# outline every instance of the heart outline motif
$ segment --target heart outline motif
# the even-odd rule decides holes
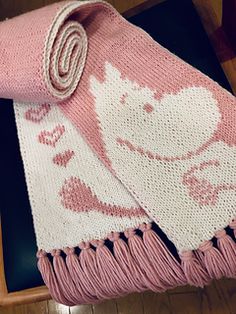
[[[40,123],[46,115],[47,115],[51,108],[49,104],[43,104],[35,108],[31,108],[26,111],[24,116],[26,120],[31,121],[35,123]]]
[[[64,151],[63,153],[59,153],[54,156],[53,159],[53,163],[59,166],[62,166],[66,168],[66,167],[68,163],[75,154],[74,151],[67,149],[69,150]]]
[[[65,131],[65,129],[64,125],[60,125],[59,123],[52,131],[43,130],[38,136],[38,139],[40,143],[54,147]]]

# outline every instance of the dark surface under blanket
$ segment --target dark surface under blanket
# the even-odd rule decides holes
[[[44,284],[37,269],[35,254],[37,250],[30,207],[19,148],[12,104],[10,100],[0,100],[0,135],[1,143],[0,166],[1,179],[0,182],[0,206],[2,222],[4,257],[6,279],[9,292],[15,291],[38,286]],[[197,14],[191,1],[189,0],[168,0],[129,19],[133,23],[141,27],[145,30],[156,40],[162,45],[215,80],[222,86],[229,90],[231,89],[218,62]],[[172,244],[168,241],[166,243],[170,246],[171,252],[175,252]],[[162,238],[164,236],[156,226],[155,228]]]

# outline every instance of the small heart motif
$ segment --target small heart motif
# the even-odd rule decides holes
[[[214,172],[214,167],[218,167],[220,163],[216,160],[211,160],[209,161],[203,162],[200,164],[192,167],[184,174],[183,179],[183,183],[188,189],[189,196],[201,205],[215,205],[218,199],[218,193],[222,187],[213,185],[209,180],[205,179],[206,178],[201,179],[197,177],[197,173],[198,171],[202,172],[203,170],[207,168],[212,167]]]
[[[74,156],[74,151],[68,150],[62,153],[59,153],[53,157],[53,163],[59,165],[57,166],[61,166],[66,167],[71,158]]]
[[[213,186],[209,181],[202,179],[204,180],[196,180],[195,184],[189,186],[189,196],[191,197],[197,202],[201,205],[215,205],[218,199],[218,191],[217,187]]]
[[[31,121],[35,123],[40,123],[42,120],[47,114],[50,110],[50,105],[48,104],[44,104],[39,106],[35,109],[36,108],[31,108],[25,112],[25,119]]]
[[[52,131],[48,131],[44,130],[39,134],[38,139],[40,143],[52,146],[52,147],[56,147],[55,146],[57,142],[61,137],[65,131],[65,129],[64,125],[57,125]]]
[[[199,205],[209,205],[213,206],[216,205],[219,197],[219,193],[223,191],[236,190],[236,184],[228,183],[223,181],[221,184],[213,184],[206,178],[197,178],[197,172],[201,172],[210,167],[213,167],[212,171],[215,171],[214,167],[220,167],[220,162],[217,160],[210,160],[197,165],[192,167],[184,174],[183,179],[183,183],[188,189],[188,193],[191,198],[195,201],[199,203]]]

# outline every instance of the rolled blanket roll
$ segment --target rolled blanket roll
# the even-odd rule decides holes
[[[0,23],[0,95],[4,98],[12,98],[18,101],[35,102],[36,99],[38,103],[47,102],[56,102],[67,99],[75,90],[80,79],[85,63],[87,48],[87,39],[85,30],[78,21],[73,20],[73,13],[76,7],[78,7],[78,2],[61,2],[31,12]]]

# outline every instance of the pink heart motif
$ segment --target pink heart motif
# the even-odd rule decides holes
[[[188,193],[190,197],[200,205],[209,205],[213,206],[217,204],[218,198],[219,196],[219,192],[226,190],[236,190],[236,184],[229,184],[225,183],[216,185],[212,184],[209,180],[202,178],[197,178],[196,173],[197,171],[201,171],[200,172],[209,167],[216,167],[220,166],[219,161],[215,160],[211,160],[206,162],[203,162],[199,165],[191,167],[190,170],[185,173],[183,177],[183,183],[188,189]]]
[[[31,108],[25,112],[25,119],[31,121],[35,123],[40,123],[42,120],[47,114],[50,110],[50,105],[48,104],[43,104],[39,106],[38,106],[35,108]]]
[[[52,131],[48,131],[44,130],[39,134],[38,139],[40,143],[52,146],[52,147],[56,147],[55,146],[57,142],[61,137],[65,131],[65,129],[64,125],[57,125]]]
[[[56,154],[53,158],[53,163],[59,166],[61,166],[66,167],[71,158],[74,156],[74,151],[68,150],[66,151],[65,152]]]
[[[71,177],[65,181],[59,193],[61,197],[61,202],[63,206],[67,209],[77,212],[87,212],[92,210],[100,212],[107,215],[122,217],[124,216],[129,217],[141,217],[146,215],[143,209],[139,207],[137,208],[126,208],[121,206],[110,204],[104,203],[98,199],[96,195],[91,191],[90,187],[81,182],[79,178],[75,177]]]

